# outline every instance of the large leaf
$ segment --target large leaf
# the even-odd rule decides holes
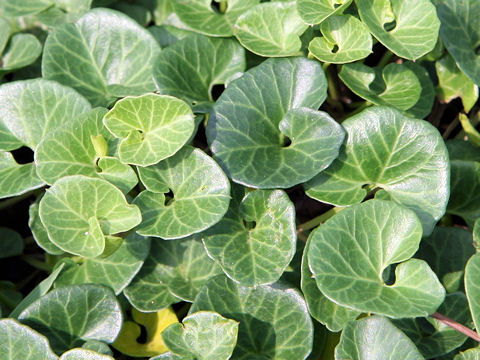
[[[447,209],[448,213],[463,217],[467,221],[472,221],[479,217],[480,217],[480,162],[476,161],[453,160],[451,163],[451,194]]]
[[[445,45],[459,67],[475,84],[480,85],[480,61],[478,55],[478,47],[480,44],[480,3],[475,0],[445,0],[441,1],[437,1],[437,7],[438,15],[441,21],[440,34]]]
[[[478,334],[480,327],[480,285],[478,280],[480,277],[480,252],[471,257],[466,266],[465,271],[465,288],[472,317],[474,323]]]
[[[20,314],[19,320],[23,323],[40,332],[48,338],[53,349],[57,352],[63,352],[81,344],[85,341],[92,339],[110,343],[114,341],[120,331],[122,323],[122,313],[119,305],[112,291],[105,287],[92,284],[66,286],[53,290],[32,304]]]
[[[425,121],[406,117],[394,109],[383,107],[373,107],[351,117],[342,123],[348,134],[347,141],[339,156],[329,168],[306,184],[307,195],[321,201],[343,206],[361,202],[369,192],[363,187],[367,184],[369,191],[378,188],[384,189],[376,193],[377,197],[391,199],[415,211],[423,224],[425,236],[432,232],[434,225],[444,213],[449,196],[449,164],[447,150],[438,130]]]
[[[424,360],[424,358],[409,338],[386,318],[378,316],[371,316],[352,322],[345,328],[341,335],[340,342],[335,350],[335,359],[376,360],[402,360],[406,359],[413,360]]]
[[[480,360],[480,348],[476,347],[478,348],[472,348],[455,356],[454,360]]]
[[[330,63],[347,63],[362,59],[368,56],[372,51],[372,38],[368,30],[364,24],[354,16],[348,15],[331,16],[323,22],[320,27],[323,37],[317,37],[312,40],[309,45],[309,51],[319,60]]]
[[[174,9],[180,20],[193,30],[200,33],[212,36],[223,36],[228,37],[233,35],[232,27],[239,15],[240,15],[261,1],[259,0],[228,0],[227,4],[227,8],[224,13],[220,13],[211,7],[212,0],[176,0],[172,2]]]
[[[118,101],[112,109],[105,115],[104,124],[114,136],[121,139],[118,149],[119,158],[123,162],[143,166],[153,165],[164,159],[173,155],[188,141],[194,130],[194,118],[190,107],[182,100],[169,96],[153,94],[147,94],[137,97],[128,97]]]
[[[58,360],[58,358],[51,349],[47,338],[27,326],[23,325],[12,319],[0,319],[0,358],[3,360],[17,359],[28,360]]]
[[[233,280],[245,286],[254,286],[273,283],[278,280],[295,254],[296,244],[295,209],[287,194],[280,190],[256,190],[245,195],[238,185],[232,192],[233,198],[229,211],[219,223],[202,234],[203,241],[208,253],[222,268],[225,273]]]
[[[123,293],[137,309],[144,311],[152,311],[159,310],[181,299],[192,302],[206,281],[210,278],[221,273],[221,269],[208,256],[198,235],[173,241],[166,241],[154,238],[149,255],[142,269]]]
[[[230,186],[228,180],[214,160],[198,149],[187,146],[183,148],[173,156],[155,165],[138,169],[141,181],[147,189],[138,195],[134,202],[141,209],[143,220],[137,229],[138,233],[147,236],[155,236],[167,239],[181,238],[204,230],[218,222],[228,210]],[[173,197],[165,198],[169,191],[173,192]]]
[[[278,285],[274,286],[265,285],[254,288],[248,288],[236,284],[224,275],[220,275],[208,281],[200,292],[190,310],[191,314],[201,310],[208,310],[217,312],[225,317],[239,322],[238,339],[232,358],[246,358],[253,353],[259,359],[273,358],[295,360],[305,359],[312,349],[313,327],[305,302],[296,290]]]
[[[341,305],[363,312],[371,312],[395,318],[423,316],[433,313],[444,300],[445,292],[436,275],[423,260],[410,259],[419,247],[422,231],[420,223],[414,212],[389,201],[379,200],[371,200],[364,203],[352,206],[337,214],[310,234],[311,242],[308,255],[309,265],[321,292],[331,300]],[[398,263],[395,272],[395,281],[393,285],[386,285],[382,277],[384,270]]]
[[[414,60],[419,58],[432,50],[435,46],[437,40],[440,22],[437,16],[435,7],[430,0],[357,0],[356,2],[361,19],[368,27],[371,33],[384,45],[394,53],[399,56],[407,59]]]
[[[10,71],[24,67],[33,63],[40,55],[42,51],[42,45],[38,39],[34,35],[28,34],[15,34],[11,39],[1,58],[2,62],[0,70],[5,71]]]
[[[201,35],[191,35],[162,51],[155,62],[154,77],[157,88],[160,93],[178,97],[193,105],[203,102],[212,102],[211,90],[214,85],[223,84],[229,77],[238,72],[243,72],[245,68],[245,49],[232,39],[209,38]]]
[[[133,233],[126,237],[118,248],[111,254],[107,256],[90,259],[86,258],[79,264],[71,263],[62,273],[56,281],[55,285],[60,286],[72,284],[93,283],[109,286],[117,295],[130,283],[142,266],[150,248],[150,239],[138,235]]]
[[[108,110],[101,108],[95,108],[89,112],[81,114],[56,130],[46,134],[36,149],[35,156],[36,169],[39,176],[49,184],[53,183],[63,177],[71,175],[83,175],[98,178],[103,178],[111,182],[127,194],[137,183],[138,179],[133,169],[127,165],[122,164],[118,159],[107,155],[113,155],[116,147],[115,139],[103,125],[102,120]],[[102,155],[97,152],[94,139],[99,137],[106,143],[106,149]]]
[[[339,148],[344,138],[344,131],[328,114],[316,111],[326,97],[327,84],[320,63],[300,58],[293,59],[268,59],[260,65],[248,71],[240,78],[230,83],[214,106],[207,128],[207,139],[216,158],[234,181],[251,187],[264,188],[286,188],[308,180],[328,166],[338,155]],[[284,146],[285,138],[292,140],[289,146]]]
[[[352,2],[352,0],[297,0],[297,10],[302,19],[307,23],[312,25],[320,23],[330,16],[336,14],[341,14]]]
[[[157,43],[150,33],[124,14],[112,10],[102,9],[93,9],[82,17],[74,24],[68,24],[57,27],[49,35],[46,41],[42,61],[42,70],[44,77],[55,80],[75,88],[88,99],[95,106],[106,106],[113,102],[116,98],[128,95],[138,95],[155,89],[152,76],[153,68],[153,61],[158,54],[160,49]]]
[[[262,56],[275,57],[290,56],[298,54],[301,48],[301,42],[300,37],[308,27],[301,19],[296,10],[296,1],[290,1],[288,2],[271,2],[258,4],[239,16],[234,26],[234,34],[243,46],[254,53]]]
[[[35,79],[7,83],[0,87],[0,128],[4,127],[19,140],[20,144],[16,146],[5,144],[2,137],[0,141],[0,149],[11,150],[21,146],[22,144],[34,149],[46,134],[69,121],[71,117],[90,110],[90,105],[82,96],[72,89],[52,81],[41,79]]]
[[[114,358],[110,356],[106,355],[103,355],[93,351],[85,349],[73,349],[68,351],[63,354],[62,355],[59,360],[87,360],[85,359],[92,360],[114,360]]]
[[[41,221],[39,214],[39,202],[41,198],[40,196],[35,202],[30,205],[29,210],[29,218],[28,225],[32,233],[34,239],[38,246],[48,253],[54,255],[59,255],[65,252],[49,240],[48,234],[45,227]]]
[[[130,230],[142,221],[139,209],[134,205],[129,205],[120,190],[105,180],[89,178],[81,175],[63,177],[49,188],[40,202],[39,209],[40,218],[45,227],[52,242],[66,252],[86,257],[95,257],[101,254],[105,248],[105,235],[111,235]]]
[[[20,1],[0,0],[0,8],[5,16],[12,17],[18,17],[38,13],[54,5],[57,0],[24,0]]]
[[[184,318],[182,322],[184,324],[176,323],[171,325],[161,334],[168,348],[175,353],[181,355],[183,359],[220,360],[229,360],[236,344],[239,324],[233,320],[225,318],[215,312],[205,311],[201,311],[192,314]]]
[[[23,251],[24,247],[23,239],[18,232],[8,228],[4,227],[0,227],[0,259],[9,257],[14,256],[21,255]]]

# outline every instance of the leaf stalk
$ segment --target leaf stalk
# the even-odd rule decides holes
[[[444,324],[465,335],[473,339],[478,342],[480,342],[480,336],[476,332],[465,326],[437,312],[433,313],[435,314],[430,315],[431,317],[436,319]]]

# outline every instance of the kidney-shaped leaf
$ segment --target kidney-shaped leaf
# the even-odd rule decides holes
[[[270,59],[248,71],[240,78],[232,82],[223,93],[215,105],[207,127],[207,139],[216,158],[227,173],[235,182],[258,188],[286,188],[308,180],[328,166],[338,155],[339,148],[344,138],[344,131],[328,114],[316,111],[326,97],[327,84],[320,63],[300,58],[293,59]],[[286,138],[291,139],[291,145],[285,146]]]
[[[309,265],[321,292],[334,302],[362,312],[371,312],[395,318],[425,316],[434,312],[444,300],[445,291],[435,274],[423,260],[410,259],[419,247],[422,231],[420,223],[414,212],[389,201],[379,200],[371,200],[364,203],[352,206],[337,214],[310,234],[311,240],[308,257]],[[386,285],[382,277],[384,270],[395,263],[400,263],[395,270],[396,279],[394,285]]]
[[[122,325],[122,312],[120,306],[111,290],[102,286],[91,284],[64,286],[53,290],[33,303],[19,315],[19,321],[40,332],[48,338],[53,349],[60,353],[79,345],[88,340],[97,340],[112,344],[119,333]]]
[[[172,2],[175,12],[183,23],[193,30],[200,33],[212,36],[223,36],[228,37],[233,35],[232,27],[239,15],[243,13],[260,2],[260,0],[230,0],[223,2],[228,6],[223,13],[216,11],[212,6],[212,0],[176,0]],[[219,1],[214,0],[218,3]]]
[[[350,323],[344,330],[341,335],[340,342],[335,350],[335,359],[376,360],[423,360],[425,359],[415,346],[413,342],[401,331],[396,327],[386,318],[378,316],[370,316]]]
[[[105,235],[111,235],[130,230],[142,221],[139,209],[134,205],[128,204],[125,197],[119,189],[105,180],[89,178],[81,175],[63,177],[50,187],[40,202],[39,209],[40,218],[45,227],[52,242],[66,252],[86,257],[95,257],[101,254],[105,248]]]
[[[356,0],[356,2],[361,19],[367,26],[372,34],[384,45],[394,53],[399,56],[407,59],[414,60],[419,58],[429,52],[434,48],[437,41],[440,22],[437,16],[435,7],[430,0]]]
[[[480,252],[471,257],[466,266],[465,271],[465,288],[473,321],[478,333],[480,328],[480,286],[479,282],[480,274]]]
[[[58,360],[58,358],[51,349],[47,338],[25,325],[23,325],[12,319],[2,319],[0,322],[0,352],[2,359],[43,360]]]
[[[75,24],[67,24],[56,27],[46,40],[42,61],[42,72],[44,77],[55,80],[75,88],[88,99],[94,106],[107,106],[117,98],[129,95],[138,95],[155,89],[152,76],[153,68],[153,62],[160,50],[159,46],[151,34],[132,19],[121,13],[113,10],[96,8],[90,11],[79,19]]]
[[[147,94],[137,97],[128,97],[118,101],[115,105],[104,117],[104,124],[114,136],[121,139],[118,150],[119,157],[122,162],[143,166],[153,165],[164,159],[173,155],[188,141],[194,129],[194,120],[192,110],[184,101],[170,96],[151,94]]]
[[[369,190],[383,188],[375,196],[393,200],[415,211],[421,220],[426,235],[432,232],[434,225],[444,213],[449,196],[449,162],[446,147],[437,129],[425,121],[406,117],[394,109],[385,107],[372,107],[352,117],[342,123],[348,135],[346,144],[339,156],[329,168],[307,183],[307,195],[321,201],[341,206],[359,203],[367,195],[366,184]]]
[[[204,230],[218,222],[227,211],[230,198],[230,185],[227,178],[214,160],[198,149],[187,146],[183,148],[173,156],[155,165],[138,169],[141,180],[147,189],[135,198],[134,203],[139,206],[142,212],[143,221],[137,229],[138,233],[147,236],[155,236],[167,239],[181,238]],[[171,190],[173,197],[165,197]]]
[[[208,253],[222,268],[229,277],[245,286],[254,286],[276,282],[292,260],[296,247],[295,209],[287,194],[280,190],[256,190],[244,196],[243,192],[237,185],[232,192],[233,198],[229,211],[220,222],[202,234],[203,241]]]
[[[289,56],[296,55],[301,49],[301,42],[300,37],[308,27],[302,20],[298,14],[296,8],[296,4],[293,0],[288,2],[271,2],[258,4],[239,16],[234,26],[234,34],[242,45],[249,50],[261,56],[276,57]]]
[[[237,345],[231,358],[244,358],[253,353],[259,358],[273,358],[295,360],[304,360],[312,349],[313,326],[304,300],[296,290],[279,286],[270,286],[266,285],[250,288],[238,285],[222,274],[209,280],[203,287],[190,310],[190,314],[202,310],[208,310],[217,312],[225,317],[239,322]]]
[[[324,62],[333,63],[347,63],[362,59],[368,56],[372,51],[372,38],[368,30],[362,22],[355,17],[350,15],[342,15],[340,16],[331,16],[323,22],[320,27],[323,37],[317,37],[312,40],[309,45],[309,51],[318,59]]]
[[[213,85],[224,84],[229,77],[238,72],[243,72],[246,65],[244,48],[232,39],[211,38],[200,35],[192,35],[170,46],[161,52],[155,63],[154,77],[157,88],[161,93],[178,97],[191,104],[196,104],[200,102],[213,102],[211,92]]]
[[[18,164],[10,152],[4,152],[0,151],[0,198],[15,196],[40,187],[44,185],[44,181],[38,177],[34,163],[22,164]]]
[[[227,319],[215,312],[207,311],[199,311],[186,317],[182,320],[183,325],[179,323],[175,323],[168,327],[162,334],[163,339],[168,348],[174,353],[180,355],[186,359],[217,360],[228,360],[231,356],[237,341],[238,328],[238,324],[235,320]]]
[[[341,14],[352,2],[352,0],[297,0],[297,10],[302,19],[307,23],[312,25],[317,24],[322,22],[330,16],[336,14]]]

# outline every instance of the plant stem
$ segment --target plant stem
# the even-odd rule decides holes
[[[443,323],[444,324],[465,335],[477,341],[478,342],[480,342],[480,336],[476,332],[465,326],[441,314],[437,312],[433,313],[435,314],[430,315],[431,317],[436,319]]]
[[[297,233],[299,233],[313,228],[323,223],[337,213],[346,208],[343,207],[333,207],[333,208],[322,214],[302,224],[300,224],[297,228]]]
[[[1,202],[0,203],[0,210],[2,210],[16,204],[17,203],[31,196],[34,193],[31,191],[25,193],[8,199]]]
[[[320,356],[319,360],[334,360],[335,358],[335,349],[337,345],[339,342],[341,333],[339,332],[332,332],[328,331],[327,336],[326,343],[321,356]]]
[[[52,271],[52,266],[49,265],[31,256],[27,255],[23,255],[22,254],[21,259],[30,265],[35,268],[46,272],[49,273]]]
[[[394,54],[390,51],[387,50],[380,60],[377,66],[382,67],[384,66],[390,61]]]
[[[220,1],[219,6],[220,13],[222,13],[222,14],[226,12],[227,8],[227,1]]]

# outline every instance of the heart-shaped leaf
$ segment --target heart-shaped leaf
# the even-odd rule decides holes
[[[166,239],[173,239],[185,237],[202,231],[217,223],[228,210],[230,186],[228,180],[214,160],[198,149],[187,146],[183,148],[173,156],[155,165],[138,169],[141,181],[147,189],[135,198],[134,202],[141,209],[143,220],[137,230],[139,234],[147,236],[154,236]],[[171,190],[173,197],[165,197]]]
[[[38,39],[34,35],[28,34],[15,34],[11,39],[2,56],[1,57],[2,63],[0,70],[5,71],[10,71],[24,67],[33,63],[40,55],[42,51],[42,45]]]
[[[312,323],[304,300],[296,290],[279,285],[271,286],[266,285],[253,288],[244,287],[235,283],[222,274],[209,280],[203,287],[190,310],[190,314],[203,310],[215,311],[225,317],[239,322],[238,339],[232,358],[244,358],[253,353],[257,358],[299,359],[305,359],[312,349],[313,329]]]
[[[146,94],[138,97],[128,97],[118,101],[115,105],[104,117],[104,124],[114,136],[121,139],[118,149],[119,158],[123,162],[143,166],[153,165],[164,159],[173,155],[188,141],[194,130],[194,121],[193,114],[189,106],[181,100],[170,96],[151,94]]]
[[[43,180],[38,177],[35,167],[33,163],[23,164],[18,164],[10,152],[6,152],[0,151],[0,198],[10,197],[22,194],[29,191],[40,187],[44,185]]]
[[[68,351],[63,354],[62,355],[59,360],[86,360],[84,359],[93,360],[114,360],[114,358],[110,356],[101,354],[98,353],[90,350],[84,349],[73,349]]]
[[[120,306],[111,290],[102,286],[91,284],[65,286],[53,290],[32,304],[20,314],[19,319],[22,323],[31,327],[46,336],[55,352],[63,352],[81,344],[85,341],[91,339],[112,343],[119,333],[122,323],[122,312]]]
[[[322,22],[330,16],[336,14],[341,14],[352,2],[352,0],[297,0],[297,10],[302,19],[307,23],[311,25],[318,24]]]
[[[230,278],[244,286],[255,286],[273,283],[278,280],[294,256],[296,247],[295,208],[285,192],[278,190],[256,190],[245,195],[240,186],[235,186],[232,192],[233,198],[229,211],[220,222],[202,234],[203,241],[208,254],[221,266],[223,270]]]
[[[335,359],[377,360],[382,360],[386,359],[393,360],[402,360],[406,359],[413,360],[424,360],[424,358],[409,338],[386,318],[378,316],[370,316],[350,323],[342,332],[340,342],[335,350]]]
[[[200,33],[212,36],[221,36],[228,37],[233,35],[232,27],[238,17],[243,13],[260,2],[260,0],[230,0],[223,2],[227,9],[220,9],[224,12],[219,12],[212,8],[212,0],[176,0],[172,2],[175,12],[183,23],[193,30]]]
[[[434,48],[437,41],[440,22],[437,16],[435,7],[430,0],[357,0],[356,2],[361,20],[365,23],[373,35],[384,45],[394,53],[399,56],[406,59],[415,60],[429,52]]]
[[[23,144],[34,150],[45,135],[70,120],[74,116],[90,110],[91,106],[82,96],[72,89],[52,81],[39,78],[37,79],[12,82],[0,86],[0,122],[6,130],[19,140],[16,144],[11,146],[1,141],[0,146],[3,150],[11,150],[19,147]]]
[[[23,0],[19,2],[15,1],[3,0],[0,3],[0,8],[5,16],[12,17],[19,17],[38,13],[54,5],[56,0]]]
[[[51,349],[47,338],[27,326],[23,325],[12,319],[0,319],[0,353],[3,359],[11,359],[34,360],[58,360],[58,358]]]
[[[218,360],[229,360],[236,345],[239,324],[233,320],[225,318],[215,312],[207,311],[200,311],[187,316],[182,321],[183,325],[179,323],[171,324],[162,334],[165,343],[170,350],[185,359]]]
[[[23,251],[24,247],[23,239],[18,232],[8,228],[4,227],[0,227],[0,259],[14,256],[21,255]]]
[[[85,257],[95,257],[101,254],[105,248],[105,235],[111,235],[130,230],[142,221],[139,209],[135,206],[127,203],[125,197],[119,189],[105,180],[89,178],[81,175],[62,177],[48,190],[40,202],[39,209],[40,218],[45,227],[52,242],[64,251]]]
[[[414,212],[389,201],[379,200],[371,200],[364,203],[352,206],[337,214],[310,234],[311,241],[308,257],[309,265],[320,291],[332,301],[355,310],[380,314],[395,318],[423,316],[433,313],[444,300],[445,291],[435,274],[423,260],[410,259],[419,247],[422,231],[420,223]],[[395,270],[396,279],[394,285],[386,285],[382,277],[384,270],[395,263],[399,263]]]
[[[150,239],[135,234],[131,234],[124,239],[119,247],[112,254],[92,259],[85,258],[81,264],[70,264],[62,273],[56,281],[55,285],[58,286],[73,284],[94,283],[108,286],[113,289],[117,295],[130,283],[142,266],[150,248]]]
[[[300,37],[308,27],[302,20],[298,14],[296,8],[296,2],[291,1],[287,2],[271,2],[258,4],[239,16],[234,26],[234,34],[242,45],[253,53],[263,56],[276,57],[290,56],[298,54],[301,48],[301,42]]]
[[[319,63],[298,57],[293,59],[268,59],[260,65],[248,71],[241,77],[230,84],[216,103],[207,126],[207,138],[213,153],[227,173],[235,182],[258,188],[286,188],[308,180],[328,166],[338,155],[339,148],[344,138],[342,127],[325,113],[316,111],[326,97],[326,79]],[[285,146],[286,138],[291,140],[291,145]]]
[[[307,195],[317,200],[341,206],[353,204],[363,201],[369,190],[380,188],[384,190],[376,193],[377,197],[391,199],[415,211],[421,220],[425,235],[430,234],[435,223],[443,216],[449,196],[449,164],[447,151],[444,142],[437,129],[425,121],[406,117],[394,109],[385,107],[371,107],[341,123],[348,134],[345,146],[338,157],[331,166],[306,184]],[[417,191],[421,188],[422,192]]]
[[[480,62],[478,54],[478,41],[480,34],[480,3],[475,0],[465,0],[461,1],[453,0],[446,0],[442,1],[437,1],[437,10],[441,23],[440,32],[443,42],[459,67],[475,84],[480,85]]]
[[[317,37],[312,40],[309,45],[309,51],[319,60],[330,63],[347,63],[362,59],[368,56],[372,51],[372,38],[366,26],[359,20],[353,16],[349,15],[335,16],[328,17],[321,25],[320,28],[323,37]]]
[[[480,328],[480,287],[478,279],[480,278],[480,252],[471,257],[467,263],[465,270],[465,289],[468,300],[469,305],[472,318],[478,333]]]
[[[79,19],[75,24],[66,24],[55,28],[49,35],[46,41],[42,61],[42,72],[44,77],[55,80],[75,88],[88,99],[94,106],[106,106],[113,102],[116,98],[131,95],[139,95],[155,89],[152,76],[153,68],[153,62],[160,50],[159,46],[151,34],[126,15],[112,10],[96,8],[90,11]],[[111,54],[107,61],[105,53]]]
[[[101,108],[96,108],[74,118],[63,126],[54,131],[47,133],[36,149],[35,156],[36,169],[39,176],[49,184],[52,184],[63,177],[71,175],[83,175],[96,178],[104,178],[118,187],[126,194],[138,183],[138,179],[133,169],[127,165],[122,164],[118,159],[107,155],[114,155],[112,150],[116,148],[115,139],[102,123],[103,118],[108,110]],[[101,141],[105,142],[106,149],[100,155],[95,146],[95,138],[100,136]]]
[[[232,39],[212,38],[200,35],[191,35],[162,51],[155,62],[154,78],[157,88],[160,93],[178,97],[193,105],[204,102],[208,103],[212,102],[211,90],[214,85],[224,84],[227,79],[234,74],[245,70],[245,49]]]
[[[48,253],[54,255],[59,255],[65,252],[49,240],[48,234],[43,224],[40,219],[39,212],[39,204],[41,197],[29,206],[29,219],[28,224],[31,231],[34,239],[38,246]]]
[[[308,252],[311,241],[311,238],[308,238],[303,254],[301,266],[301,289],[308,306],[309,311],[312,317],[327,327],[331,332],[337,332],[341,330],[351,321],[356,319],[361,313],[360,311],[353,310],[335,303],[323,295],[317,286],[316,282],[308,264]]]

